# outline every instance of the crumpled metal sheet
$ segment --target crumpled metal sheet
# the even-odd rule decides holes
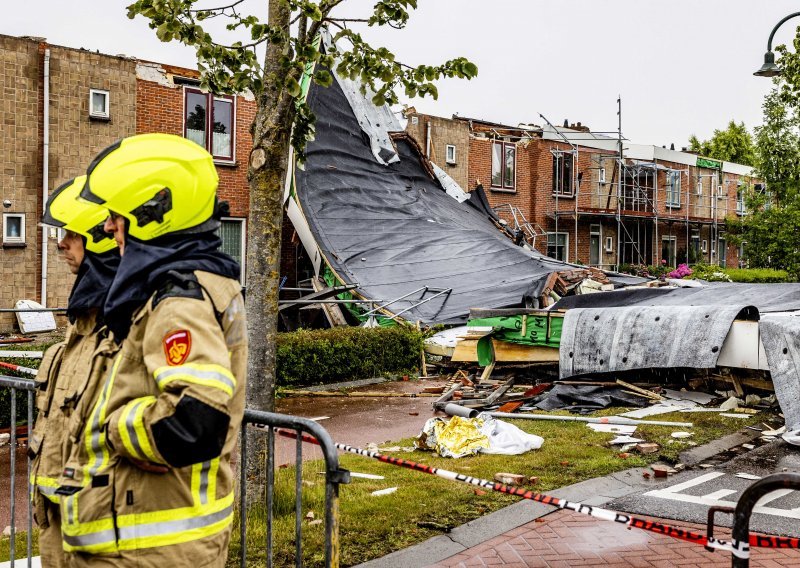
[[[651,368],[714,368],[723,343],[734,320],[740,317],[757,317],[757,310],[744,305],[726,306],[636,306],[612,308],[569,309],[565,315],[560,344],[560,377],[565,378],[577,375],[602,373]]]
[[[471,194],[464,191],[457,182],[438,166],[435,163],[431,162],[431,164],[434,174],[446,193],[452,197],[457,201],[461,203],[470,199]]]
[[[775,392],[785,419],[786,431],[782,436],[786,441],[795,445],[800,445],[800,316],[776,316],[763,318],[759,323],[760,336],[765,350]]]
[[[415,442],[415,446],[421,449],[428,449],[433,450],[443,457],[458,458],[476,454],[483,448],[489,448],[489,438],[480,431],[485,421],[481,418],[465,418],[456,416],[447,420],[440,418],[432,418],[426,421],[422,431]]]
[[[398,162],[400,158],[389,135],[390,132],[400,132],[404,130],[388,104],[378,107],[372,103],[371,98],[376,94],[367,88],[365,95],[361,93],[361,83],[339,75],[336,71],[336,64],[330,71],[336,78],[361,128],[369,139],[372,154],[379,163],[385,165]],[[333,44],[329,33],[326,29],[323,33],[323,39],[326,49],[330,50]]]

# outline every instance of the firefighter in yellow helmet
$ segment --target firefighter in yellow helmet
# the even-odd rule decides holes
[[[93,401],[75,415],[70,432],[75,438],[60,483],[63,542],[72,566],[223,567],[226,561],[234,503],[234,480],[230,464],[244,410],[247,331],[237,263],[219,250],[216,191],[218,179],[211,156],[195,143],[172,135],[150,134],[131,137],[101,153],[90,167],[82,198],[108,208],[112,213],[105,225],[120,245],[122,260],[105,304],[104,315],[118,345],[108,370],[94,390]]]
[[[102,230],[108,212],[99,206],[76,198],[85,184],[85,175],[61,185],[50,195],[42,220],[43,225],[61,228],[65,233],[58,246],[70,270],[76,277],[68,302],[67,314],[69,319],[65,340],[49,348],[43,357],[36,380],[38,388],[36,400],[38,411],[37,421],[29,441],[29,452],[32,458],[31,479],[35,518],[39,528],[39,548],[43,566],[58,568],[66,566],[60,531],[60,513],[56,491],[64,463],[62,452],[68,418],[77,405],[83,393],[83,387],[92,373],[93,355],[103,342],[110,343],[102,316],[105,299],[120,260],[118,249],[113,239]]]

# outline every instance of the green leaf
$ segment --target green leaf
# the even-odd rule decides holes
[[[298,82],[294,77],[290,75],[286,79],[284,83],[288,93],[294,98],[300,97],[301,92],[301,88]]]
[[[331,86],[333,82],[333,78],[331,74],[326,70],[322,69],[317,71],[314,76],[315,82],[321,86],[326,87]]]

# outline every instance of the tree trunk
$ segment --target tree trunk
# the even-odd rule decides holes
[[[258,95],[257,111],[253,126],[253,148],[249,157],[248,174],[250,189],[250,200],[247,257],[247,285],[246,302],[249,346],[246,402],[249,409],[273,411],[276,370],[276,344],[283,208],[282,196],[287,171],[294,103],[277,78],[281,76],[280,62],[281,45],[269,44],[264,67],[264,92]],[[266,480],[265,459],[265,435],[251,432],[248,436],[247,475],[248,482],[247,493],[249,502],[263,498]],[[290,13],[286,3],[279,0],[269,0],[269,25],[288,29]]]

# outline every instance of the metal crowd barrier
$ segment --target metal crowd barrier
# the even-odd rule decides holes
[[[275,470],[275,433],[283,433],[296,438],[295,513],[295,566],[302,566],[302,528],[303,516],[301,506],[303,490],[302,477],[302,435],[309,435],[316,439],[323,454],[325,465],[325,566],[337,568],[339,564],[339,518],[338,514],[339,484],[349,483],[349,472],[339,469],[337,450],[327,431],[316,422],[307,419],[272,413],[246,410],[241,431],[240,482],[240,563],[244,568],[247,556],[247,493],[246,478],[247,456],[247,431],[267,437],[266,469],[267,473],[266,502],[267,519],[266,566],[273,566],[273,517]],[[28,568],[32,567],[32,541],[33,517],[30,480],[31,462],[27,459],[27,477],[19,481],[17,474],[17,424],[20,418],[18,410],[18,393],[25,392],[27,397],[27,421],[30,434],[34,421],[34,381],[0,375],[0,397],[10,396],[9,434],[10,534],[8,561],[13,568],[17,559],[16,536],[17,491],[21,483],[25,483],[27,508],[26,520],[27,532],[26,560]],[[0,467],[0,476],[5,472],[5,468]]]
[[[35,387],[33,380],[16,378],[7,376],[0,376],[0,396],[8,393],[10,397],[9,438],[9,457],[10,511],[9,526],[10,524],[9,558],[11,567],[14,568],[16,557],[16,492],[18,480],[16,479],[17,453],[17,398],[20,391],[27,392],[27,413],[28,435],[31,433],[33,424],[34,394]],[[32,533],[33,517],[30,482],[31,464],[30,459],[26,458],[27,464],[27,474],[24,482],[27,488],[26,494],[27,510],[27,528],[26,555],[28,568],[32,567]]]
[[[286,415],[250,410],[246,410],[241,431],[240,482],[240,567],[245,568],[247,552],[247,498],[246,483],[248,426],[266,435],[266,471],[267,475],[266,492],[266,567],[273,567],[273,527],[275,455],[275,433],[287,434],[295,439],[295,566],[299,568],[303,565],[302,560],[302,480],[303,446],[302,435],[306,434],[316,439],[325,460],[325,566],[331,568],[339,568],[339,485],[349,483],[349,471],[339,469],[337,450],[328,432],[316,422],[308,419]]]

